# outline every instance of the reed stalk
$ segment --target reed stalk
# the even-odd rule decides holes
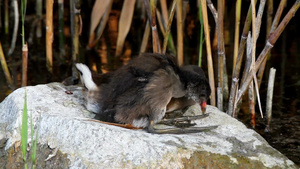
[[[4,3],[4,22],[5,34],[8,35],[9,33],[9,3],[8,5],[9,1],[10,0],[5,0]]]
[[[273,34],[269,37],[267,42],[264,48],[257,59],[255,63],[255,68],[254,72],[256,73],[264,60],[267,59],[266,57],[268,53],[271,49],[275,43],[278,39],[284,29],[289,22],[292,17],[293,17],[300,6],[300,0],[297,0],[286,15],[285,16],[276,29]],[[242,96],[245,92],[248,86],[253,79],[253,74],[249,74],[245,81],[241,86],[239,92],[237,96],[237,101],[241,99]]]
[[[8,52],[8,56],[10,56],[14,51],[16,43],[18,31],[19,23],[19,13],[18,4],[17,0],[13,0],[12,3],[14,11],[14,26],[13,33],[12,37],[11,46]],[[22,20],[22,22],[24,25],[23,21],[23,17]],[[23,27],[21,28],[23,29]],[[23,30],[21,31],[23,32]]]
[[[163,19],[166,23],[168,20],[168,13],[167,4],[166,0],[161,0],[159,1],[160,3],[161,8]],[[173,2],[174,4],[174,1]]]
[[[203,27],[204,27],[203,23],[202,8],[200,0],[198,0],[198,6],[199,4],[198,10],[198,14],[200,22],[200,38],[199,51],[198,62],[198,66],[201,67],[202,65],[202,61],[203,45],[204,41],[203,36]]]
[[[22,84],[21,82],[22,87],[27,86],[27,79],[28,63],[28,48],[26,43],[24,46],[23,44],[22,51]]]
[[[177,21],[177,54],[178,62],[179,66],[182,66],[183,64],[183,7],[182,9],[183,2],[182,0],[178,0],[178,1],[176,9],[177,13],[176,11]]]
[[[166,28],[166,30],[164,35],[163,48],[162,53],[165,54],[166,52],[167,47],[167,43],[171,36],[169,36],[170,34],[169,35],[171,27],[171,26],[173,19],[175,11],[175,7],[176,7],[177,0],[173,0],[170,11],[170,16],[168,18],[168,22]]]
[[[217,28],[218,24],[217,26],[218,20],[218,13],[213,4],[211,1],[212,0],[207,0],[207,5],[209,8],[214,18],[216,25],[216,31],[217,29]]]
[[[155,0],[150,0],[150,4],[151,18],[151,22],[152,33],[153,47],[154,53],[161,53],[160,41],[159,40],[158,34],[156,21],[156,17],[155,13],[156,9]]]
[[[21,9],[22,25],[22,81],[21,85],[23,86],[27,86],[27,75],[28,59],[28,48],[26,43],[25,42],[25,20],[27,4],[27,0],[22,0],[21,3]]]
[[[41,38],[42,36],[42,19],[43,21],[42,10],[43,8],[42,7],[43,1],[41,0],[36,0],[36,16],[38,20],[37,22],[36,31],[36,36],[37,38]]]
[[[52,49],[53,35],[54,37],[53,32],[53,0],[46,0],[46,66],[49,73],[52,74],[53,72],[53,62]]]
[[[71,51],[72,59],[72,75],[73,79],[77,79],[78,77],[78,72],[75,66],[75,64],[78,60],[79,54],[79,36],[81,28],[80,13],[80,0],[70,0],[70,6],[71,28],[72,46],[72,53]]]
[[[213,67],[212,56],[211,49],[210,34],[209,29],[208,18],[207,13],[206,0],[201,0],[202,12],[203,18],[204,30],[206,45],[207,55],[208,71],[209,81],[212,93],[211,92],[211,97],[210,99],[211,105],[216,106],[216,98],[214,76]]]
[[[234,47],[233,64],[233,72],[235,68],[235,67],[238,54],[239,44],[239,39],[240,29],[240,25],[241,9],[241,0],[236,0],[236,10],[235,17],[236,15],[235,22],[235,26],[234,43]]]
[[[146,49],[148,43],[150,32],[150,27],[149,20],[147,20],[145,27],[145,28],[142,41],[139,53],[143,53],[147,50]]]
[[[160,29],[162,34],[163,34],[164,37],[165,34],[165,26],[164,25],[162,16],[158,10],[156,8],[156,14],[159,26]]]
[[[252,10],[251,4],[250,4],[245,22],[239,45],[238,55],[232,79],[233,81],[231,85],[230,95],[229,96],[228,109],[227,113],[232,116],[234,116],[234,110],[236,110],[237,109],[233,106],[236,105],[236,98],[238,89],[235,87],[239,86],[236,84],[239,80],[239,78],[241,67],[242,62],[245,49],[245,46],[247,38],[250,28],[251,24],[252,16],[251,14]],[[242,80],[243,82],[243,79]]]
[[[272,106],[273,94],[275,78],[276,69],[272,68],[270,70],[269,77],[267,93],[266,111],[267,117],[267,126],[269,126],[271,121],[272,115]]]
[[[65,44],[64,27],[64,0],[58,0],[58,27],[59,43],[59,51],[62,59],[65,60]]]
[[[218,97],[217,101],[218,100],[217,106],[222,112],[223,110],[223,98],[224,80],[224,69],[225,53],[224,40],[224,36],[223,31],[224,33],[223,21],[224,7],[223,5],[224,1],[222,0],[218,0],[218,16],[217,29],[218,47],[218,88],[221,88],[222,92],[222,94],[217,96]]]
[[[13,90],[15,88],[13,82],[11,75],[8,68],[6,60],[4,54],[1,42],[0,43],[0,58],[2,69],[4,72],[5,77],[9,87]]]
[[[251,82],[248,89],[248,93],[249,105],[249,111],[251,115],[251,119],[250,123],[253,129],[254,128],[255,128],[256,123],[255,118],[255,101],[254,90],[254,86],[253,82]]]
[[[284,9],[287,1],[285,0],[281,0],[279,6],[278,6],[276,14],[275,14],[273,22],[271,27],[269,31],[267,31],[267,35],[266,33],[267,38],[272,34],[277,27],[281,17],[283,9]],[[265,67],[267,60],[266,58],[266,61],[265,59],[259,69],[257,77],[258,77],[259,87],[261,84],[262,80],[265,68]],[[271,1],[269,5],[272,6],[267,8],[269,9],[267,10],[273,10],[268,8],[272,8],[271,7],[273,8],[273,1],[271,0],[269,0],[267,1]],[[267,56],[268,59],[270,56],[270,53],[268,53]],[[270,25],[270,24],[271,23],[267,24]],[[266,26],[269,27],[271,26]],[[271,22],[270,20],[269,22]]]
[[[149,4],[149,0],[144,0],[144,2],[148,17],[149,21],[150,24],[151,22],[152,35],[152,39],[153,53],[161,53],[161,50],[159,40],[157,29],[156,22],[156,17],[155,13],[156,9],[155,4],[155,0],[150,0],[150,2]]]
[[[261,105],[259,92],[257,79],[256,76],[256,72],[252,71],[255,70],[256,46],[257,39],[259,34],[259,30],[261,19],[263,8],[261,9],[265,1],[263,0],[260,1],[258,16],[261,16],[257,18],[256,17],[256,11],[255,7],[256,3],[254,0],[251,0],[252,12],[252,50],[251,54],[252,56],[252,60],[250,68],[250,70],[254,78],[254,83],[258,100],[259,108],[261,115],[262,119],[263,117],[263,115]],[[254,103],[255,105],[255,102]]]

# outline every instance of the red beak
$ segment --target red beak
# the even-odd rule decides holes
[[[203,115],[204,113],[205,115],[206,109],[207,102],[205,101],[201,101],[200,104]]]

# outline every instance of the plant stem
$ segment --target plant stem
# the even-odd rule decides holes
[[[8,4],[9,0],[5,0],[4,3],[4,20],[5,34],[8,35],[9,31],[9,5]]]
[[[176,7],[177,0],[173,0],[171,7],[171,10],[170,15],[168,21],[168,22],[165,33],[164,38],[163,48],[162,53],[164,54],[166,53],[167,43],[168,40],[170,36],[169,35],[171,27],[171,26],[173,19],[175,11],[175,7]]]
[[[27,69],[28,65],[28,48],[26,43],[22,48],[22,86],[27,86],[27,75],[28,67]]]
[[[218,101],[217,106],[222,112],[223,110],[223,99],[224,75],[224,69],[225,51],[224,43],[223,26],[223,15],[224,11],[223,6],[223,0],[218,0],[218,17],[217,28],[218,46],[218,88],[221,88],[222,92],[222,95],[218,95]]]
[[[240,24],[241,8],[241,0],[236,0],[236,11],[235,15],[236,13],[235,25],[235,29],[234,44],[234,48],[233,65],[233,70],[234,72],[235,67],[238,54],[239,44],[239,40]]]
[[[272,68],[270,70],[269,77],[267,93],[267,99],[266,108],[267,120],[267,124],[269,127],[270,123],[272,116],[272,107],[273,93],[275,77],[276,69]]]
[[[270,29],[267,33],[267,38],[272,34],[277,27],[282,14],[282,12],[286,4],[286,0],[281,0],[280,4],[279,5],[273,21],[272,25]],[[258,78],[259,86],[260,86],[263,76],[267,60],[266,58],[260,67],[258,73]],[[273,7],[273,2],[270,3],[270,0],[269,1],[269,5]],[[270,53],[268,53],[267,56],[268,59],[270,57]],[[268,9],[271,8],[270,6]],[[271,22],[270,20],[269,22]]]
[[[144,33],[140,49],[140,53],[144,53],[146,50],[146,48],[147,46],[150,33],[150,29],[149,20],[147,20],[145,27]]]
[[[12,39],[11,44],[11,46],[8,52],[8,56],[10,56],[14,51],[16,43],[18,31],[19,21],[18,3],[17,0],[13,0],[12,2],[14,10],[14,26]],[[22,36],[26,36],[24,34],[24,28],[23,13],[22,14]],[[22,40],[23,43],[24,39],[24,37]],[[23,2],[23,0],[22,0],[22,4]],[[23,8],[23,7],[24,6],[20,7]]]
[[[5,77],[7,81],[8,85],[11,89],[14,89],[15,88],[13,84],[13,81],[10,74],[6,61],[3,50],[1,42],[0,43],[0,60],[2,67],[2,68],[4,72]]]
[[[58,18],[59,22],[58,26],[59,42],[59,48],[60,54],[65,61],[65,44],[64,27],[64,0],[58,0]]]
[[[41,38],[42,36],[42,18],[43,20],[42,11],[42,2],[44,1],[40,0],[36,0],[36,16],[38,19],[36,30],[36,36],[37,38]]]
[[[200,68],[202,65],[202,57],[203,43],[204,43],[203,40],[203,19],[202,12],[202,8],[200,0],[198,0],[199,7],[198,8],[198,14],[200,22],[200,39],[199,50],[198,65]]]
[[[216,106],[216,100],[215,85],[214,78],[213,65],[212,58],[211,47],[210,36],[207,12],[206,1],[207,0],[201,0],[202,11],[203,17],[204,29],[206,45],[207,55],[208,70],[209,80],[210,85],[212,93],[211,94],[211,100],[210,98],[211,104],[212,106]]]
[[[53,72],[53,60],[52,51],[53,33],[53,0],[46,0],[46,66],[49,73],[52,74]]]
[[[182,9],[183,2],[182,0],[178,0],[176,11],[178,12],[176,12],[177,20],[177,54],[178,62],[179,66],[182,66],[183,64],[183,7]]]
[[[274,32],[269,38],[263,50],[260,54],[255,63],[255,68],[254,72],[257,72],[262,63],[266,58],[267,54],[273,46],[286,26],[292,17],[293,17],[300,6],[300,0],[297,0],[289,11],[283,19],[280,24]],[[237,100],[240,100],[243,94],[245,93],[246,89],[250,83],[253,78],[253,74],[249,74],[245,81],[245,83],[243,83],[239,91],[237,98]]]
[[[71,26],[72,45],[72,75],[73,79],[77,79],[78,75],[78,72],[76,68],[74,62],[75,64],[78,60],[79,54],[79,40],[80,26],[81,28],[80,21],[80,1],[78,0],[70,0],[70,8]]]
[[[234,83],[232,83],[230,93],[228,107],[228,111],[227,113],[233,117],[234,109],[236,110],[236,108],[234,108],[234,105],[237,105],[235,100],[237,95],[236,91],[238,91],[236,87],[239,85],[235,84],[238,80],[239,78],[243,55],[244,54],[246,41],[249,31],[251,23],[252,18],[251,11],[252,13],[252,9],[251,4],[250,4],[245,22],[242,34],[240,41],[238,55],[234,71],[233,76],[232,78]]]

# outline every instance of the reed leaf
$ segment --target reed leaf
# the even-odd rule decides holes
[[[24,103],[22,119],[21,136],[21,147],[23,159],[25,163],[25,168],[27,169],[27,161],[26,157],[28,140],[28,132],[27,115],[28,115],[27,112],[27,93],[25,88],[25,90]]]
[[[118,27],[118,35],[117,42],[116,51],[115,55],[117,56],[121,55],[126,37],[129,31],[131,24],[133,16],[135,4],[136,0],[125,0],[123,4]]]
[[[89,43],[90,43],[95,40],[94,39],[95,34],[94,32],[96,28],[99,24],[101,19],[108,7],[112,0],[96,0],[93,7],[91,15],[91,19],[90,32]]]
[[[96,32],[96,35],[92,37],[95,37],[94,41],[90,42],[89,41],[88,48],[93,48],[100,39],[102,35],[106,25],[109,18],[109,14],[110,14],[113,2],[112,0],[111,0],[101,20],[100,21],[99,25]],[[90,40],[92,40],[91,38]]]

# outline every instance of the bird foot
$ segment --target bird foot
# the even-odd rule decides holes
[[[150,127],[147,128],[149,133],[160,134],[184,134],[195,133],[209,131],[218,127],[219,126],[213,126],[197,127],[180,128],[172,128],[160,129],[156,129],[153,127],[148,126]]]
[[[191,123],[192,120],[196,120],[204,118],[209,116],[209,114],[202,114],[204,115],[190,116],[185,116],[177,118],[167,119],[163,119],[161,122],[157,123],[160,124],[170,126],[176,126],[172,128],[165,128],[161,129],[155,128],[155,125],[151,125],[147,128],[149,133],[162,134],[182,134],[195,133],[207,131],[217,128],[219,126],[214,126],[194,127],[190,127],[196,125],[195,123]]]

